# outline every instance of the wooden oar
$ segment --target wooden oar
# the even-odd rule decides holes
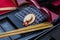
[[[12,36],[13,35],[25,33],[33,31],[40,30],[52,27],[53,25],[52,24],[48,22],[43,22],[45,23],[41,23],[39,24],[26,27],[14,30],[8,32],[0,33],[0,38],[2,38],[8,36]]]

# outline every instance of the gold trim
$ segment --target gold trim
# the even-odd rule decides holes
[[[17,8],[15,7],[3,7],[5,8],[0,8],[0,11],[11,10],[15,10]]]

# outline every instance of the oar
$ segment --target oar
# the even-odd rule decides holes
[[[21,34],[34,31],[40,30],[52,27],[53,25],[52,24],[48,22],[43,22],[45,23],[42,23],[30,26],[18,29],[14,30],[8,32],[0,33],[0,38],[7,37],[5,36],[10,36],[14,35]]]

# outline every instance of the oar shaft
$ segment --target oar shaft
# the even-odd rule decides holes
[[[13,35],[25,33],[33,31],[40,30],[47,28],[49,28],[53,26],[51,23],[46,22],[44,23],[43,23],[35,25],[22,28],[15,30],[7,32],[2,33],[0,34],[0,38],[2,38],[8,36],[12,36]]]

